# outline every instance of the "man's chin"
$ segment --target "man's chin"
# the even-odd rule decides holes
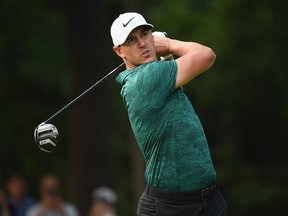
[[[144,59],[142,62],[142,64],[154,61],[158,60],[157,59],[156,57],[151,57]]]

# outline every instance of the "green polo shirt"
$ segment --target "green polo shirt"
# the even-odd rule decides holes
[[[205,188],[215,180],[216,175],[211,158],[209,149],[201,123],[191,103],[181,88],[175,89],[176,78],[177,74],[177,63],[174,61],[155,61],[144,64],[133,69],[124,71],[120,73],[116,80],[122,85],[121,93],[127,110],[131,126],[146,163],[145,180],[149,186],[165,190],[176,191],[193,191]]]

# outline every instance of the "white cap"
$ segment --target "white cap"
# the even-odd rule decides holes
[[[107,187],[99,187],[94,190],[92,194],[92,198],[94,202],[104,202],[112,204],[116,204],[117,200],[117,196],[115,192],[111,188]]]
[[[138,13],[133,12],[129,12],[119,15],[119,16],[113,23],[111,27],[111,35],[113,42],[114,46],[118,46],[123,44],[126,40],[128,36],[131,32],[133,30],[137,27],[142,26],[148,26],[152,28],[155,27],[152,25],[147,23],[143,16]]]

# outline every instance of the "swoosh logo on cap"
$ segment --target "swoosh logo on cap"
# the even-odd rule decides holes
[[[125,28],[131,21],[131,20],[135,18],[136,17],[132,17],[127,23],[122,23],[123,27]]]

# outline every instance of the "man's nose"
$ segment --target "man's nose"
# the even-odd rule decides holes
[[[141,38],[139,38],[138,41],[138,46],[141,47],[145,46],[145,40],[144,40]]]

